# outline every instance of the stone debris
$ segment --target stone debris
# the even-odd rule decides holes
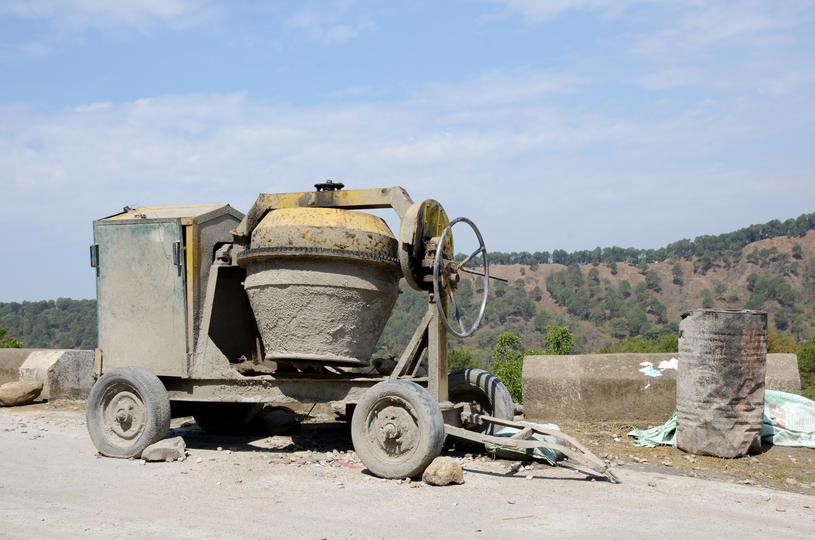
[[[425,483],[435,486],[445,486],[451,484],[464,484],[464,478],[463,471],[460,464],[456,460],[446,457],[439,457],[434,459],[424,472],[422,478]]]
[[[42,382],[38,381],[27,381],[17,381],[4,384],[0,387],[0,406],[19,406],[28,404],[34,401],[40,394],[43,388]]]
[[[144,449],[142,453],[142,460],[154,462],[163,461],[183,460],[186,456],[186,445],[183,437],[173,437],[175,438],[165,439],[151,445]]]

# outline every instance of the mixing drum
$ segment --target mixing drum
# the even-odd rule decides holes
[[[238,263],[247,270],[245,288],[262,338],[266,360],[316,363],[326,365],[364,366],[368,364],[398,296],[399,268],[396,239],[383,219],[366,213],[332,208],[286,208],[270,211],[252,232],[250,249],[241,254]]]

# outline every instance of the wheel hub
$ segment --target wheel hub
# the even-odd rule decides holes
[[[146,421],[146,408],[139,396],[129,391],[120,391],[111,397],[104,406],[105,430],[121,439],[130,440],[137,438],[143,431]]]
[[[409,411],[401,406],[389,405],[377,410],[373,416],[369,433],[373,435],[378,451],[390,457],[397,457],[414,450],[418,441],[419,432],[416,421]]]

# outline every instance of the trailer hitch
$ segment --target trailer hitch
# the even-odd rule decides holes
[[[507,420],[476,413],[465,407],[461,414],[463,425],[489,425],[514,428],[520,430],[511,437],[500,437],[472,431],[448,424],[444,426],[445,434],[479,443],[488,443],[500,447],[516,449],[522,451],[543,448],[554,450],[565,455],[568,460],[557,465],[569,468],[590,476],[604,477],[612,483],[619,484],[620,480],[610,469],[607,464],[575,439],[558,430],[550,429],[531,422]],[[539,440],[531,438],[535,434],[544,436],[550,440]]]

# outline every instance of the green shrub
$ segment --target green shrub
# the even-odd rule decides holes
[[[500,379],[510,392],[513,400],[518,403],[522,403],[522,381],[523,359],[524,355],[523,350],[523,345],[519,337],[509,332],[505,332],[499,336],[492,356],[492,365],[494,374]]]
[[[477,363],[469,350],[465,349],[452,349],[448,355],[448,371],[453,371],[459,369],[477,367]]]
[[[815,399],[815,338],[800,348],[798,352],[798,365],[800,374],[802,390],[802,395],[810,399]]]
[[[0,348],[21,348],[23,344],[19,341],[4,328],[0,327]]]

